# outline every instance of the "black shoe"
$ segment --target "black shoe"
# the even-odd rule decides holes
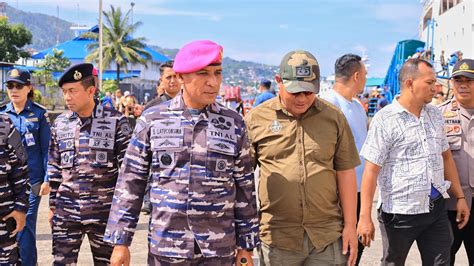
[[[141,212],[145,214],[145,215],[149,215],[150,213],[150,208],[143,207],[141,210]]]

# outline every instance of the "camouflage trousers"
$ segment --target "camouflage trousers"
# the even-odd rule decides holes
[[[222,266],[230,266],[234,265],[235,261],[235,256],[225,257],[214,257],[206,258],[201,256],[193,259],[188,259],[167,257],[159,256],[149,253],[148,256],[148,265],[153,266],[199,266],[213,266],[217,265]]]
[[[9,232],[7,232],[6,225],[4,221],[0,219],[0,265],[21,265],[19,257],[19,250],[16,238],[16,235],[11,237]]]
[[[53,237],[53,246],[52,251],[54,258],[54,265],[77,265],[78,255],[84,236],[87,235],[90,245],[93,257],[94,265],[106,265],[110,264],[110,258],[113,250],[113,246],[103,241],[104,234],[106,225],[106,221],[99,222],[85,223],[64,220],[62,217],[55,215],[53,218],[53,227],[52,231]]]

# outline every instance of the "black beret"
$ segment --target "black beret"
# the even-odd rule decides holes
[[[65,83],[71,83],[80,81],[92,76],[93,76],[93,65],[89,63],[80,63],[82,64],[77,64],[72,66],[66,70],[62,76],[60,78],[58,84],[60,88]]]

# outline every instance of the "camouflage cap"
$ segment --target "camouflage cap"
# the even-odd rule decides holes
[[[291,52],[290,52],[284,56],[280,64],[280,69],[279,74],[282,79],[286,89],[290,93],[296,93],[306,91],[318,93],[320,88],[320,68],[317,59],[309,52],[301,50],[296,50]]]
[[[459,76],[463,76],[467,77],[471,79],[474,79],[474,60],[470,59],[463,59],[459,61],[454,65],[452,74],[451,78],[453,78]]]

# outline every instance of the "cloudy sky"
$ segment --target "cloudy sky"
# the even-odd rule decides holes
[[[143,36],[147,38],[148,43],[170,48],[178,48],[190,41],[198,39],[210,39],[224,46],[224,55],[240,60],[246,60],[277,65],[285,53],[297,49],[304,49],[310,51],[318,58],[323,76],[333,74],[333,65],[336,58],[345,53],[367,54],[370,60],[369,76],[384,77],[397,42],[406,39],[418,39],[418,23],[422,10],[421,0],[239,0],[107,0],[103,0],[104,9],[109,9],[110,5],[118,6],[128,10],[134,1],[133,20],[144,22],[135,36]],[[59,6],[59,17],[74,23],[89,25],[98,24],[98,0],[50,0],[6,0],[9,5],[27,11],[55,15]]]

